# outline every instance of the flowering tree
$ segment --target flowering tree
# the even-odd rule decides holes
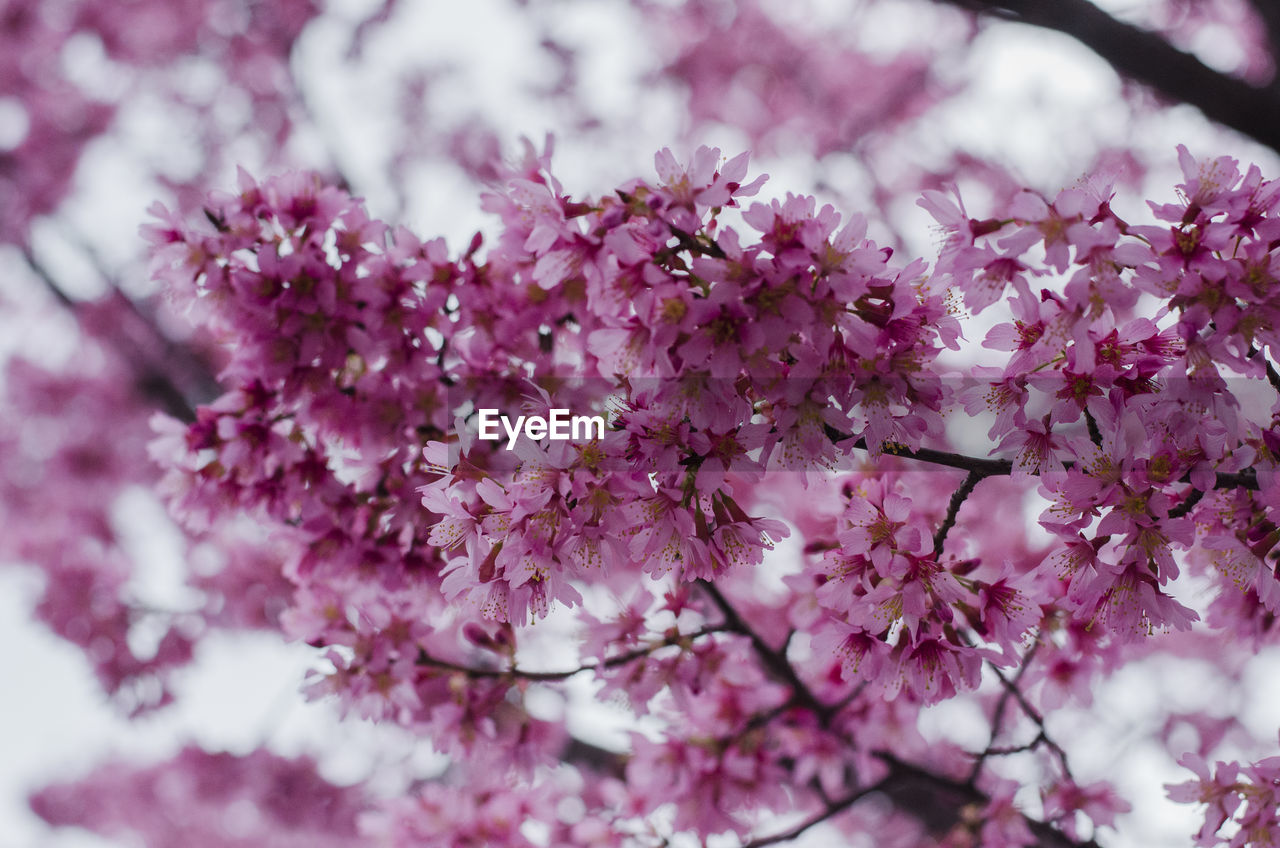
[[[382,164],[404,178],[415,162],[446,155],[486,186],[476,195],[494,222],[460,250],[371,213],[336,150],[308,163],[305,136],[320,129],[290,53],[321,10],[311,4],[94,2],[3,5],[4,77],[27,127],[3,155],[4,237],[33,280],[77,321],[74,368],[11,360],[2,434],[5,555],[46,575],[37,617],[85,652],[105,690],[133,716],[163,709],[199,641],[221,630],[264,629],[313,647],[318,664],[306,691],[354,717],[400,726],[448,758],[447,769],[386,787],[333,785],[309,758],[187,750],[150,766],[118,761],[36,793],[31,804],[44,819],[150,845],[799,845],[1089,846],[1122,840],[1134,798],[1078,760],[1097,686],[1135,670],[1197,664],[1219,692],[1242,686],[1275,636],[1280,603],[1280,388],[1276,248],[1280,243],[1280,183],[1234,159],[1176,148],[1182,178],[1141,206],[1145,151],[1097,149],[1096,170],[1064,190],[1030,186],[992,158],[953,148],[935,161],[906,156],[965,82],[938,83],[995,14],[1076,35],[1119,71],[1275,148],[1269,5],[1156,3],[1139,29],[1084,2],[911,5],[940,35],[896,50],[784,23],[756,3],[632,4],[658,32],[675,33],[657,75],[686,96],[690,138],[727,124],[766,156],[801,138],[824,183],[855,150],[861,174],[844,213],[805,194],[757,200],[769,187],[748,156],[690,143],[687,158],[662,149],[647,172],[604,192],[569,191],[555,175],[550,142],[510,159],[485,154],[497,132],[473,114],[451,125],[406,108],[403,141]],[[154,175],[158,202],[142,231],[157,299],[99,267],[111,293],[95,301],[71,295],[32,235],[72,200],[71,168],[137,97],[185,116],[202,142],[196,168]],[[1280,826],[1280,756],[1275,740],[1207,701],[1154,705],[1150,734],[1186,772],[1160,791],[1202,815],[1197,845],[1272,845]],[[182,536],[196,607],[148,610],[130,595],[131,559],[112,506],[141,486],[165,501]],[[543,93],[595,140],[618,128],[592,116],[578,53],[548,36],[560,75]],[[105,101],[49,61],[88,34],[108,56],[118,99]],[[1220,73],[1179,48],[1206,30],[1235,39],[1239,66]],[[581,725],[606,708],[633,718],[628,745],[613,750],[585,740]],[[355,26],[348,60],[401,13],[389,3]],[[919,206],[941,234],[925,256],[906,232]],[[236,156],[273,173],[209,183]],[[606,424],[555,437],[562,415]],[[169,69],[186,62],[215,77],[199,86]],[[1126,106],[1149,118],[1154,108],[1135,87]],[[558,9],[531,4],[528,21],[554,20]]]

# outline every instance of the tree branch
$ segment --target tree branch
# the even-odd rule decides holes
[[[1168,517],[1172,519],[1180,518],[1188,514],[1202,499],[1204,495],[1204,491],[1193,488],[1184,502],[1169,510]]]
[[[888,766],[891,772],[881,783],[881,793],[889,797],[897,808],[913,815],[935,836],[943,836],[958,823],[965,807],[984,806],[989,801],[983,793],[966,783],[944,777],[901,760],[886,752],[878,752],[874,755]],[[1052,825],[1023,816],[1041,848],[1100,848],[1094,840],[1076,842]]]
[[[1280,393],[1280,374],[1272,363],[1271,359],[1266,353],[1267,347],[1255,347],[1251,345],[1249,354],[1247,358],[1251,360],[1261,357],[1264,367],[1267,380],[1276,391]]]
[[[970,471],[963,482],[950,499],[947,512],[943,521],[934,536],[934,554],[936,559],[941,556],[947,535],[955,524],[959,508],[983,478],[979,473]]]
[[[1156,33],[1117,20],[1086,0],[935,0],[987,16],[1052,30],[1071,36],[1107,62],[1120,75],[1148,86],[1167,98],[1194,106],[1210,119],[1242,133],[1275,150],[1280,151],[1280,91],[1273,87],[1255,87],[1240,79],[1217,72],[1192,55],[1177,48]],[[1254,4],[1270,27],[1280,12],[1262,8],[1271,6],[1270,0],[1259,0]]]
[[[1034,722],[1038,730],[1038,736],[1054,753],[1058,759],[1064,774],[1074,781],[1065,750],[1060,745],[1052,740],[1048,735],[1044,717],[1040,713],[1027,699],[1017,684],[1017,677],[1011,680],[1002,670],[991,663],[990,666],[1006,690],[1020,706],[1024,714]],[[1019,670],[1018,678],[1026,667],[1025,665]]]
[[[560,755],[561,760],[581,768],[585,768],[597,774],[610,776],[620,780],[625,779],[625,769],[627,756],[584,741],[571,735]]]

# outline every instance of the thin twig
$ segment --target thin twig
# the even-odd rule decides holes
[[[885,751],[871,751],[872,755],[888,765],[891,773],[876,784],[859,789],[826,807],[822,813],[788,831],[748,843],[744,848],[758,848],[794,839],[814,825],[853,805],[859,799],[873,792],[883,793],[899,808],[915,817],[937,836],[945,833],[959,820],[961,808],[971,804],[984,805],[989,799],[971,783],[942,776],[902,760]],[[824,728],[830,730],[835,715],[861,691],[861,687],[836,705],[824,705],[803,682],[784,654],[774,650],[745,621],[714,584],[700,579],[699,583],[723,614],[725,628],[749,638],[762,663],[771,675],[792,687],[794,706],[810,709]],[[1096,841],[1075,841],[1051,824],[1023,816],[1027,826],[1045,848],[1097,848]],[[1017,676],[1012,682],[996,668],[996,674],[1044,736],[1043,744],[1051,748],[1059,758],[1069,778],[1065,752],[1045,732],[1043,719],[1016,687]],[[1024,670],[1034,651],[1034,646],[1023,659]],[[845,737],[845,743],[854,748],[854,741]]]
[[[1012,687],[1007,686],[1001,694],[992,718],[991,731],[986,749],[977,758],[967,780],[968,784],[974,784],[979,774],[988,753],[993,752],[993,746],[999,735],[1008,703],[1021,679],[1030,665],[1041,643],[1038,637],[1023,657],[1017,672],[1012,680]]]
[[[983,478],[997,476],[1012,476],[1013,464],[1011,460],[981,458],[955,453],[926,448],[914,449],[904,448],[886,449],[881,452],[889,455],[972,472]],[[1240,472],[1216,472],[1215,489],[1226,489],[1239,488],[1257,490],[1259,486],[1255,472],[1251,468]],[[836,444],[854,438],[851,434],[843,433],[828,425],[824,428],[829,439]],[[850,447],[854,449],[871,452],[864,438],[858,438]],[[1067,461],[1062,464],[1066,470],[1075,467],[1074,461]],[[1189,472],[1180,482],[1190,482]]]
[[[989,757],[994,756],[1003,756],[1032,751],[1040,747],[1047,742],[1047,737],[1042,733],[1038,733],[1034,739],[1030,742],[1022,745],[998,747],[989,747],[980,752],[980,756],[984,760]]]
[[[802,706],[810,710],[825,723],[833,713],[833,708],[821,702],[800,678],[784,654],[772,649],[755,630],[747,626],[737,611],[711,581],[699,580],[698,585],[706,591],[725,619],[724,627],[747,637],[766,667],[777,679],[791,687],[796,701]]]
[[[593,663],[587,663],[573,669],[554,671],[529,671],[513,667],[506,669],[489,669],[467,666],[435,658],[420,650],[417,660],[417,664],[465,674],[472,678],[516,678],[532,681],[549,682],[566,680],[581,673],[620,666],[646,657],[659,650],[716,633],[727,632],[724,626],[708,626],[692,633],[680,634],[671,634],[660,640],[649,645]]]
[[[992,669],[998,678],[1018,703],[1024,714],[1034,722],[1047,747],[1053,751],[1058,759],[1065,775],[1074,781],[1067,759],[1066,751],[1048,735],[1044,718],[1037,709],[1028,702],[1025,696],[1016,684],[1016,677],[1013,681],[1005,675],[999,668],[992,665]]]
[[[821,812],[787,831],[753,840],[744,844],[741,848],[762,848],[795,839],[813,827],[848,809],[860,800],[868,795],[881,790],[884,780],[879,783],[865,787],[826,805]]]
[[[37,259],[29,247],[23,246],[22,254],[27,265],[44,287],[60,304],[74,314],[77,310],[76,301],[69,296],[56,281],[46,266]]]

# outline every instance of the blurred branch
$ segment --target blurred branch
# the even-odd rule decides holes
[[[1119,21],[1086,0],[934,0],[986,16],[1035,26],[1066,34],[1092,50],[1122,76],[1150,87],[1169,99],[1195,106],[1208,118],[1244,134],[1280,152],[1280,89],[1273,86],[1258,87],[1214,70],[1194,56],[1175,47],[1156,33]],[[1255,0],[1254,5],[1271,29],[1273,45],[1280,12],[1269,0]]]
[[[974,785],[988,756],[998,753],[995,744],[1001,733],[1005,714],[1010,700],[1039,648],[1042,643],[1038,637],[1022,659],[1010,685],[1006,685],[998,700],[992,719],[990,735],[986,749],[978,754],[967,781],[970,785]]]
[[[845,795],[827,802],[821,811],[788,831],[748,842],[742,848],[756,848],[791,841],[818,824],[850,808],[862,799],[878,795],[888,799],[900,811],[914,818],[935,837],[944,836],[960,822],[967,808],[984,808],[989,798],[970,783],[945,777],[904,761],[887,752],[873,752],[874,756],[888,767],[888,773],[876,783],[853,790]],[[564,761],[599,775],[625,779],[627,755],[614,752],[571,736],[560,755]],[[1094,840],[1075,841],[1050,824],[1023,816],[1039,848],[1100,848]]]
[[[63,307],[75,313],[75,302],[62,288],[45,265],[37,259],[28,247],[22,246],[22,255],[28,267],[46,290]]]
[[[714,583],[700,578],[697,583],[708,595],[724,617],[725,621],[723,629],[746,636],[751,642],[754,649],[768,672],[778,680],[791,688],[795,702],[800,706],[809,710],[825,723],[834,715],[835,709],[831,706],[823,703],[801,679],[786,657],[785,649],[776,651],[747,623]]]
[[[615,752],[582,740],[571,735],[560,755],[562,760],[600,775],[609,776],[618,779],[625,779],[625,770],[627,755]]]
[[[945,835],[961,820],[962,812],[966,807],[984,807],[988,801],[985,795],[968,783],[944,777],[901,760],[888,753],[876,752],[876,756],[890,768],[889,774],[882,782],[880,792],[890,798],[898,809],[915,817],[935,836]],[[1094,840],[1076,841],[1050,824],[1024,816],[1024,820],[1041,848],[1100,848]]]
[[[1038,729],[1038,739],[1042,740],[1056,756],[1064,774],[1070,779],[1074,781],[1065,750],[1049,736],[1043,715],[1028,701],[1018,684],[1023,671],[1026,667],[1025,662],[1012,680],[999,668],[993,664],[988,665],[996,675],[1007,693],[1011,695],[1021,708],[1022,712],[1035,723]]]
[[[136,389],[143,398],[153,402],[165,412],[186,422],[195,421],[194,403],[217,396],[217,383],[205,364],[188,351],[173,342],[157,325],[154,317],[147,314],[104,274],[104,280],[112,292],[109,296],[118,301],[124,311],[116,315],[124,320],[109,337],[95,333],[97,340],[110,347],[134,372]],[[79,321],[84,319],[84,303],[69,296],[46,265],[27,247],[22,247],[22,255],[29,269],[56,301]],[[195,374],[191,381],[197,384],[190,392],[181,388],[170,371],[175,364]],[[147,350],[157,346],[161,352],[160,356]],[[188,394],[199,395],[193,399]]]

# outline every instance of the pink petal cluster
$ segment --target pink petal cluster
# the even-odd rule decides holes
[[[51,824],[80,826],[117,839],[144,839],[146,845],[159,847],[196,846],[203,848],[244,848],[266,844],[287,847],[343,848],[364,844],[356,830],[357,816],[368,804],[360,791],[335,785],[317,774],[315,763],[306,758],[288,759],[259,750],[242,757],[188,746],[170,759],[150,767],[110,763],[78,781],[48,786],[31,799],[34,810]]]
[[[233,532],[232,515],[269,529],[269,547],[245,534],[211,568],[202,626],[273,627],[324,652],[307,690],[352,715],[402,724],[451,758],[449,773],[404,795],[372,802],[360,827],[383,844],[660,844],[678,833],[767,838],[771,813],[792,812],[847,829],[875,826],[888,844],[915,844],[924,829],[944,844],[1026,845],[1031,833],[1082,843],[1128,810],[1110,785],[1075,776],[1044,712],[1089,701],[1097,682],[1164,643],[1197,657],[1234,638],[1274,641],[1280,510],[1274,335],[1276,300],[1266,259],[1279,231],[1275,185],[1227,160],[1184,159],[1179,201],[1152,207],[1159,224],[1132,225],[1112,212],[1110,188],[1091,183],[1048,198],[1023,191],[998,218],[972,219],[956,194],[928,193],[921,202],[945,230],[937,262],[899,258],[866,237],[865,222],[798,195],[757,202],[747,159],[702,147],[686,164],[666,149],[655,157],[656,178],[632,180],[602,197],[573,197],[550,171],[550,148],[528,147],[483,200],[499,226],[457,252],[371,218],[360,201],[305,172],[258,180],[242,173],[236,193],[210,195],[195,224],[158,206],[148,228],[157,279],[224,349],[223,394],[184,423],[157,415],[152,454],[166,469],[163,488],[194,546]],[[568,698],[576,678],[646,722],[621,752],[586,744],[546,699]],[[608,418],[603,435],[507,444],[478,436],[479,409],[548,417],[557,407]],[[991,722],[985,749],[921,736],[921,711],[945,700],[965,701]],[[1008,355],[999,366],[956,371],[967,314],[1006,308],[982,344]],[[987,430],[989,457],[954,452],[954,424]],[[1043,799],[1033,812],[1016,801],[1007,757]],[[919,814],[900,798],[964,798],[951,813]],[[1213,591],[1203,622],[1189,577]],[[892,813],[862,798],[892,798]]]

